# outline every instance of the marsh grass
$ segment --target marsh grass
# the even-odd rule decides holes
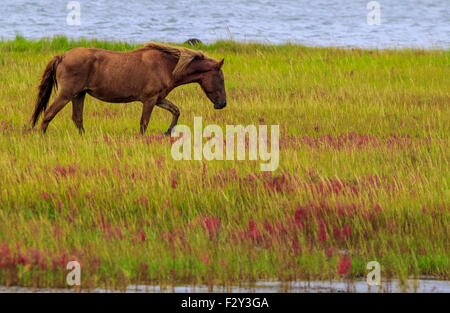
[[[91,40],[73,40],[61,37],[31,41],[18,37],[0,44],[0,285],[65,287],[66,262],[79,259],[82,266],[82,287],[122,288],[130,284],[208,284],[229,285],[274,278],[283,281],[317,279],[354,279],[365,275],[367,262],[375,260],[381,264],[383,279],[428,276],[449,279],[449,154],[450,52],[438,50],[372,50],[304,47],[290,44],[275,46],[222,41],[197,47],[218,58],[225,57],[224,69],[229,104],[225,110],[215,111],[198,86],[185,86],[177,89],[167,97],[181,108],[180,123],[192,126],[194,116],[201,116],[204,124],[257,124],[280,125],[280,166],[277,171],[265,174],[259,171],[259,161],[174,161],[170,153],[171,141],[162,135],[170,122],[170,114],[155,108],[146,136],[138,135],[141,104],[109,104],[87,97],[84,114],[86,134],[80,137],[70,118],[70,104],[51,122],[46,137],[28,128],[40,76],[50,58],[76,46],[95,47],[124,51],[136,49],[139,45]]]

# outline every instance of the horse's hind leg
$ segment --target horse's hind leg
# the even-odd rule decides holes
[[[62,94],[59,94],[53,102],[51,106],[45,111],[43,120],[41,128],[43,133],[45,133],[50,122],[56,115],[70,100],[71,99]]]
[[[173,129],[177,123],[180,113],[180,112],[177,106],[176,106],[170,101],[166,99],[163,99],[157,102],[157,106],[158,106],[172,113],[172,120],[171,124],[169,128],[165,134],[170,136]]]
[[[151,98],[149,98],[144,101],[143,102],[143,109],[141,118],[140,123],[140,132],[143,136],[147,128],[151,115],[152,111],[157,100],[156,96]]]
[[[83,115],[84,101],[86,93],[87,92],[82,92],[76,96],[72,99],[72,119],[79,131],[82,135],[85,131],[83,125]]]

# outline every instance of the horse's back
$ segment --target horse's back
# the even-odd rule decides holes
[[[80,47],[77,47],[66,52],[63,56],[64,63],[69,66],[80,66],[84,64],[90,64],[94,62],[99,61],[106,59],[112,59],[123,58],[127,53],[113,51],[101,49]]]
[[[61,64],[58,68],[57,77],[67,77],[69,76],[78,78],[84,80],[95,75],[100,71],[105,71],[104,67],[113,68],[117,68],[122,58],[118,56],[122,53],[101,49],[78,47],[65,52],[62,56],[63,58]]]
[[[94,54],[92,50],[93,49],[81,47],[77,47],[77,48],[72,49],[64,53],[63,57],[66,64],[70,64],[84,62],[93,57]]]

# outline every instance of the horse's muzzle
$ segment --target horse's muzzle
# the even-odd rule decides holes
[[[221,102],[217,102],[214,104],[214,108],[217,109],[222,109],[227,106],[225,105],[227,104],[226,101],[219,101]]]

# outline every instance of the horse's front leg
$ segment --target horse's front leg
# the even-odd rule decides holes
[[[156,103],[156,105],[172,113],[172,120],[171,124],[169,128],[165,134],[170,136],[173,129],[176,125],[180,114],[180,112],[177,106],[176,106],[170,101],[166,99],[162,99]]]
[[[144,134],[147,128],[151,115],[153,109],[157,101],[157,97],[153,97],[147,99],[143,101],[143,109],[141,118],[140,123],[140,134]]]

